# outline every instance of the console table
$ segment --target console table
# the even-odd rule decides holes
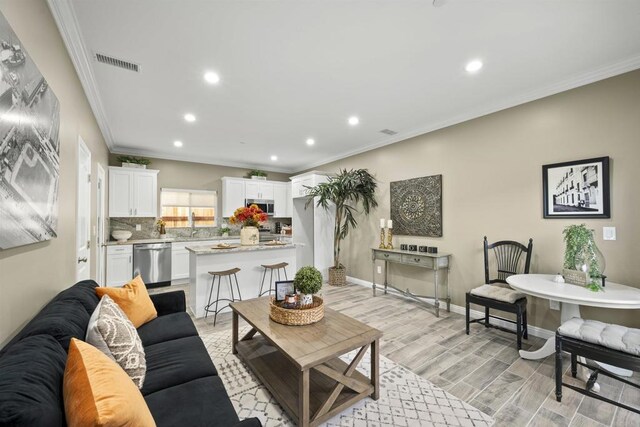
[[[434,306],[436,316],[439,317],[440,300],[446,301],[447,307],[447,311],[450,311],[450,300],[448,282],[450,258],[451,255],[446,253],[429,253],[409,251],[372,248],[373,279],[372,281],[374,298],[376,295],[376,285],[375,281],[376,269],[376,260],[384,261],[384,293],[387,294],[387,288],[391,288],[403,295],[411,298],[421,303]],[[434,287],[434,295],[420,295],[412,293],[409,289],[403,290],[393,286],[388,283],[388,263],[395,263],[414,266],[427,269],[433,271]],[[446,271],[446,298],[440,298],[438,292],[438,285],[439,271]]]

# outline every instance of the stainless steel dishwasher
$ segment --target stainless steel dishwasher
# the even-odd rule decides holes
[[[133,245],[133,276],[141,275],[142,279],[148,288],[167,286],[171,284],[171,277],[172,273],[171,266],[171,243],[153,243],[151,244],[137,244]]]

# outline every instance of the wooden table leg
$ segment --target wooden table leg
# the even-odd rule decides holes
[[[308,427],[310,422],[309,394],[309,369],[302,371],[301,370],[299,382],[298,403],[298,426],[304,427]]]
[[[371,382],[374,387],[374,391],[372,397],[373,400],[379,400],[379,340],[374,340],[371,344]]]
[[[239,327],[238,323],[239,323],[238,315],[236,311],[232,311],[232,354],[237,354],[237,345],[238,341]]]

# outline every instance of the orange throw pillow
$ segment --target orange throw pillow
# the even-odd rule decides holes
[[[137,427],[156,426],[155,422],[141,393],[133,382],[121,367],[98,349],[80,340],[73,338],[70,343],[63,381],[63,394],[66,418],[66,422],[70,427],[81,426],[126,426]]]
[[[96,293],[101,299],[103,295],[108,295],[112,300],[116,302],[136,328],[156,318],[157,312],[150,298],[145,285],[139,274],[132,280],[121,288],[107,287],[96,287]]]

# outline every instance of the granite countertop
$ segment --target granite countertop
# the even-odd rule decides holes
[[[289,249],[294,248],[298,245],[294,244],[272,245],[259,244],[254,246],[238,246],[227,249],[223,249],[213,248],[210,246],[192,246],[186,247],[187,250],[198,255],[213,254],[220,254],[234,252],[234,253],[241,252],[251,252],[268,250]]]
[[[135,239],[131,239],[124,242],[120,242],[113,240],[105,243],[105,246],[124,245],[155,243],[187,242],[229,240],[240,240],[240,235],[232,235],[227,237],[219,236],[202,237],[198,236],[194,237],[179,237],[179,236],[163,238]],[[260,236],[263,238],[275,239],[281,237],[290,238],[293,236],[289,235],[263,234]]]

